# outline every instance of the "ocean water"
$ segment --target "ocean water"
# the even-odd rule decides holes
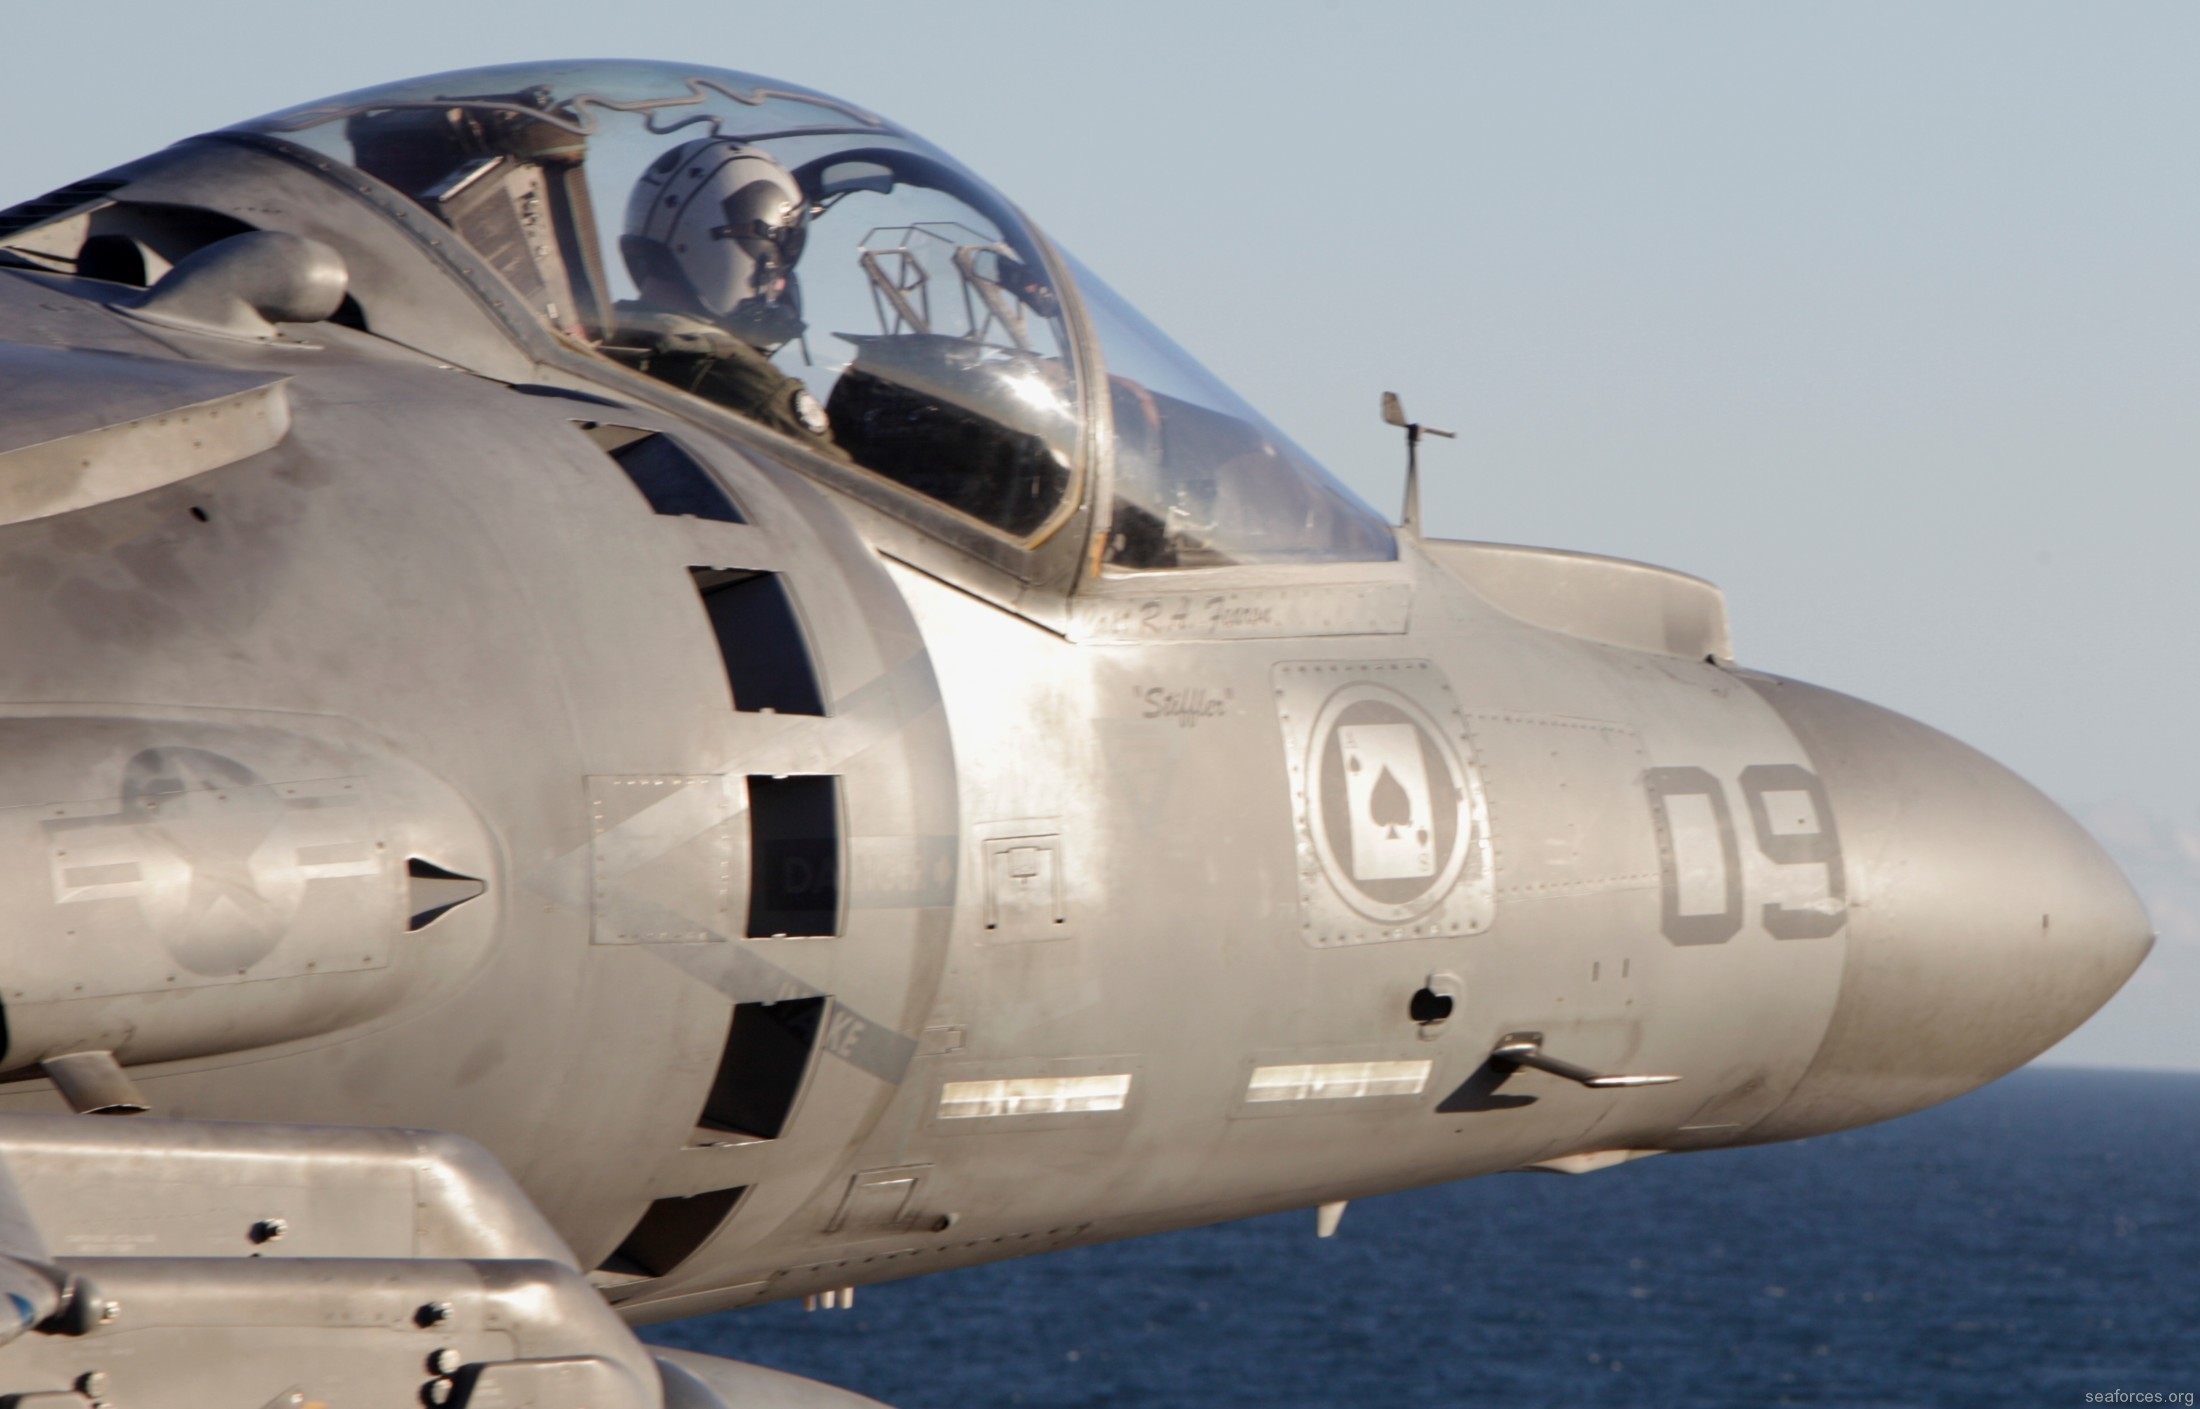
[[[651,1328],[649,1339],[752,1361],[854,1388],[903,1409],[1312,1406],[1978,1406],[2191,1403],[2200,1386],[2200,1076],[2038,1069],[1895,1123],[1795,1144],[1656,1158],[1586,1176],[1506,1175],[1353,1203],[1336,1238],[1316,1240],[1310,1210],[862,1288],[854,1310],[810,1313],[787,1303]]]

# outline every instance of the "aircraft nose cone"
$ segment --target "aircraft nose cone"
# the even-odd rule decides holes
[[[2082,1023],[2115,993],[2153,947],[2153,928],[2135,891],[2096,841],[2066,813],[2009,770],[1935,729],[1848,696],[1796,682],[1761,679],[1754,684],[1799,736],[1821,778],[1838,827],[1849,890],[1848,945],[1839,998],[1818,1055],[1784,1103],[1748,1133],[1751,1140],[1788,1139],[1888,1119],[1953,1097],[1994,1079],[2037,1055]]]

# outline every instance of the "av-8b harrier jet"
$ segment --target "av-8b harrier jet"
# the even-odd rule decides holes
[[[557,1409],[857,1402],[841,1389],[642,1345],[629,1326],[784,1298],[841,1305],[867,1282],[1286,1209],[1517,1169],[1586,1172],[1649,1155],[1803,1137],[1900,1115],[1977,1087],[2043,1051],[2113,994],[2152,943],[2134,894],[2086,834],[2030,787],[1958,742],[1864,702],[1737,664],[1717,589],[1678,572],[1548,549],[1438,540],[1375,514],[972,174],[892,122],[806,88],[691,65],[537,64],[449,74],[338,97],[189,140],[0,214],[0,884],[10,919],[0,940],[0,1395],[55,1406],[531,1405]]]

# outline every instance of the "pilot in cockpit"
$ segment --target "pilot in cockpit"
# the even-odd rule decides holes
[[[796,179],[767,152],[731,139],[711,136],[680,145],[651,164],[630,196],[621,248],[639,297],[617,304],[617,329],[607,351],[648,374],[821,450],[833,451],[830,423],[824,408],[802,382],[775,367],[769,355],[804,332],[795,266],[802,253],[810,204]]]

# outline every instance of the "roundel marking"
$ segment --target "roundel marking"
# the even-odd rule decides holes
[[[1314,727],[1306,769],[1309,790],[1308,817],[1317,856],[1332,885],[1354,910],[1384,924],[1404,923],[1433,907],[1449,890],[1466,860],[1474,823],[1459,806],[1466,791],[1463,763],[1425,712],[1408,698],[1381,685],[1361,681],[1337,690],[1325,704]]]
[[[1285,730],[1299,837],[1301,916],[1307,941],[1322,946],[1480,932],[1489,925],[1493,899],[1487,814],[1472,748],[1446,681],[1430,662],[1409,662],[1288,663],[1275,669],[1279,716]]]

